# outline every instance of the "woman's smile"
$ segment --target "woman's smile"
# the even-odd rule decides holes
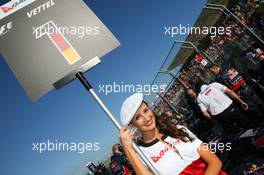
[[[146,121],[144,125],[144,126],[148,127],[152,125],[153,124],[153,120],[151,119],[147,121]]]

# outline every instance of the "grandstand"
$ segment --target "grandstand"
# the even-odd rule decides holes
[[[231,36],[225,35],[217,36],[213,38],[209,35],[197,34],[189,34],[185,41],[175,41],[172,46],[169,53],[152,83],[153,84],[166,84],[167,88],[166,92],[161,94],[152,94],[146,99],[153,107],[156,111],[160,113],[169,109],[160,109],[161,101],[167,103],[167,105],[161,104],[166,106],[175,113],[185,113],[180,110],[184,105],[188,110],[188,105],[179,103],[182,98],[184,104],[184,88],[193,88],[194,84],[199,81],[202,81],[207,83],[213,80],[214,76],[209,72],[208,68],[210,64],[216,64],[221,65],[224,69],[231,65],[235,66],[240,71],[247,75],[247,70],[252,69],[257,69],[259,66],[243,57],[243,53],[247,52],[252,46],[263,48],[264,44],[253,35],[230,15],[227,15],[222,11],[214,9],[208,9],[206,5],[194,25],[194,27],[208,26],[207,27],[217,26],[215,27],[232,25],[232,31]],[[224,6],[236,15],[244,12],[237,9],[246,9],[247,1],[243,3],[237,0],[235,1],[222,0],[222,1],[209,0],[206,4],[219,4]],[[263,31],[256,26],[258,25],[254,21],[256,17],[252,18],[264,7],[257,4],[246,13],[251,14],[247,20],[252,22],[246,25],[252,29],[257,36],[263,40]],[[171,98],[171,91],[176,91],[170,88],[175,86],[177,91]],[[186,70],[188,70],[188,76],[186,76]],[[157,95],[160,97],[155,99]],[[175,111],[176,108],[179,111]]]
[[[234,66],[247,80],[248,84],[252,78],[249,70],[258,71],[261,67],[260,61],[264,59],[260,57],[251,58],[247,55],[263,54],[264,46],[263,10],[264,6],[263,1],[245,0],[246,1],[238,0],[223,0],[221,1],[209,0],[194,25],[194,27],[231,27],[231,33],[213,37],[209,35],[197,34],[189,34],[185,41],[175,41],[172,46],[168,55],[154,79],[152,83],[157,85],[166,84],[166,91],[161,93],[151,94],[147,99],[153,110],[159,115],[163,113],[171,112],[175,117],[179,124],[183,124],[189,127],[194,133],[207,142],[212,143],[220,140],[219,132],[214,128],[207,128],[209,132],[198,132],[203,130],[198,124],[200,119],[196,117],[194,113],[188,104],[185,94],[185,89],[190,88],[194,89],[197,82],[209,83],[214,81],[215,77],[209,70],[210,65],[215,64],[220,66],[222,70],[226,70]],[[241,162],[237,160],[246,157],[254,157],[255,152],[250,152],[251,147],[242,147],[246,143],[239,142],[240,146],[236,149],[249,150],[249,154],[246,155],[240,150],[241,155],[236,155],[239,153],[220,153],[218,156],[223,160],[225,171],[237,174],[246,168],[244,164],[249,165],[252,159]],[[253,87],[261,87],[261,78],[263,82],[263,76],[261,76],[258,83],[254,83]],[[235,140],[241,137],[241,132],[231,138]],[[241,163],[239,168],[233,168]],[[263,95],[259,97],[263,100]]]

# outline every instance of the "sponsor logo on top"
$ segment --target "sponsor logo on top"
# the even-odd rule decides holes
[[[36,1],[37,0],[11,0],[6,3],[2,5],[1,4],[0,11],[0,19],[2,19],[13,13],[30,4]]]

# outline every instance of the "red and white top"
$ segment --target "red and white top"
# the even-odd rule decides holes
[[[185,142],[179,139],[176,139],[169,136],[163,136],[162,139],[163,140],[171,145],[167,147],[167,145],[161,141],[157,139],[149,143],[140,143],[139,147],[145,155],[150,161],[161,175],[203,175],[206,169],[206,164],[200,157],[198,150],[199,147],[202,143],[202,141],[195,137],[195,135],[185,128],[188,133],[189,133],[191,137],[196,138],[192,141]],[[176,148],[177,151],[172,150]],[[223,174],[220,175],[225,175],[225,173]],[[182,127],[184,126],[179,126]]]

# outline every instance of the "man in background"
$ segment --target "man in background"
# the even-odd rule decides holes
[[[132,166],[126,157],[125,153],[124,153],[121,145],[119,144],[114,144],[112,148],[113,154],[111,157],[111,164],[110,164],[112,172],[115,175],[135,175],[135,173]]]
[[[234,100],[239,104],[243,110],[248,110],[248,106],[235,92],[223,85],[215,82],[208,85],[198,85],[196,86],[200,86],[200,93],[198,94],[197,101],[200,108],[204,116],[210,119],[213,118],[217,120],[221,124],[225,131],[231,131],[232,133],[233,124],[236,123],[239,127],[243,128],[248,129],[254,128],[254,124],[248,119],[247,119],[239,109],[235,108],[233,101]]]

